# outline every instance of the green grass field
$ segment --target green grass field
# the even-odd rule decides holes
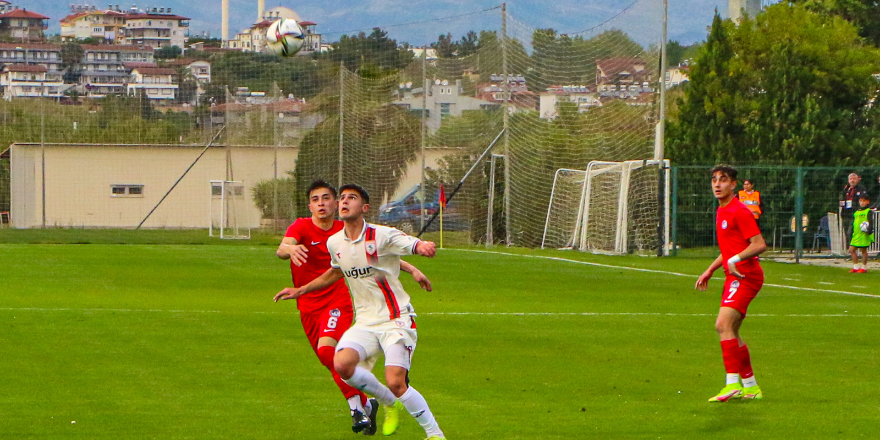
[[[768,283],[798,288],[766,286],[751,308],[743,329],[765,397],[761,402],[709,404],[705,401],[722,387],[724,374],[714,323],[721,282],[713,279],[709,292],[696,292],[692,284],[710,260],[682,258],[606,257],[580,253],[499,248],[505,254],[489,254],[470,249],[443,249],[434,260],[410,257],[434,282],[435,292],[421,292],[407,279],[419,315],[419,339],[411,383],[425,395],[449,439],[698,439],[876,438],[880,411],[878,337],[880,318],[880,273],[855,276],[840,269],[764,263]],[[0,438],[167,439],[353,439],[346,404],[306,342],[293,302],[272,303],[271,296],[290,281],[285,262],[275,259],[272,238],[258,246],[211,241],[195,245],[0,244],[0,347]],[[424,432],[407,416],[394,439],[421,439]],[[579,260],[587,264],[534,256]],[[878,296],[855,296],[833,290]]]

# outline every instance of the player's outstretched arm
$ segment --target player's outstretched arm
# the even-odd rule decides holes
[[[289,247],[297,244],[296,238],[291,237],[284,237],[278,247],[276,251],[276,255],[281,259],[286,260],[290,258]]]
[[[722,257],[720,254],[710,265],[703,274],[700,275],[695,285],[695,289],[702,291],[705,291],[708,287],[708,282],[709,280],[717,269],[722,266]]]
[[[416,244],[414,254],[424,256],[430,258],[434,257],[436,253],[436,246],[434,242],[426,241],[422,240]]]
[[[295,299],[307,293],[325,288],[342,279],[343,275],[342,271],[337,268],[330,268],[323,274],[306,285],[299,287],[290,287],[283,289],[274,296],[274,301]]]
[[[418,269],[413,265],[405,261],[401,260],[400,265],[401,270],[411,274],[414,280],[425,290],[431,292],[432,288],[430,280]]]

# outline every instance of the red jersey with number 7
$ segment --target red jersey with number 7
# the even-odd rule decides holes
[[[298,244],[304,245],[308,251],[308,256],[305,263],[299,267],[290,262],[292,279],[294,287],[300,287],[310,282],[331,268],[331,260],[327,247],[327,239],[343,229],[344,223],[335,219],[332,227],[326,231],[317,226],[311,218],[299,218],[288,229],[284,237],[294,238]],[[332,305],[351,304],[351,299],[349,291],[343,279],[341,279],[329,287],[306,294],[297,298],[297,308],[302,313],[310,313],[322,310]]]
[[[751,211],[735,197],[726,206],[718,208],[716,216],[716,226],[718,243],[722,257],[725,273],[729,274],[727,260],[745,250],[750,244],[749,239],[761,233]],[[737,270],[744,275],[751,273],[762,272],[757,256],[737,262]]]

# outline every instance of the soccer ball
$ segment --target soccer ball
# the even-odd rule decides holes
[[[861,231],[866,233],[870,233],[871,226],[869,222],[867,221],[860,223],[859,227]]]
[[[275,54],[287,57],[294,56],[302,48],[304,41],[304,31],[294,19],[280,19],[272,23],[267,30],[268,49]]]

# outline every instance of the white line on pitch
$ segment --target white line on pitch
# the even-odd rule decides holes
[[[424,312],[418,316],[659,316],[682,317],[715,317],[715,313],[672,313],[650,312]],[[280,314],[298,314],[298,312],[279,312],[249,311],[245,312],[235,311],[203,310],[172,310],[150,309],[87,309],[65,308],[23,308],[2,307],[0,310],[7,311],[26,311],[49,312],[69,311],[78,312],[109,312],[132,313],[178,313],[223,314],[259,314],[263,315]],[[748,317],[842,317],[865,318],[880,318],[880,315],[872,314],[863,315],[846,313],[826,314],[766,314],[754,313]]]
[[[556,257],[533,255],[518,254],[512,253],[470,249],[443,249],[447,250],[467,252],[483,253],[518,257],[543,259],[573,263],[606,268],[631,270],[640,272],[664,274],[669,275],[685,277],[696,279],[699,275],[694,275],[675,272],[641,268],[628,266],[622,266],[582,261]],[[880,295],[845,291],[804,287],[765,283],[764,286],[768,286],[786,289],[831,293],[876,298],[880,298]],[[821,284],[834,284],[830,283],[817,282]]]

